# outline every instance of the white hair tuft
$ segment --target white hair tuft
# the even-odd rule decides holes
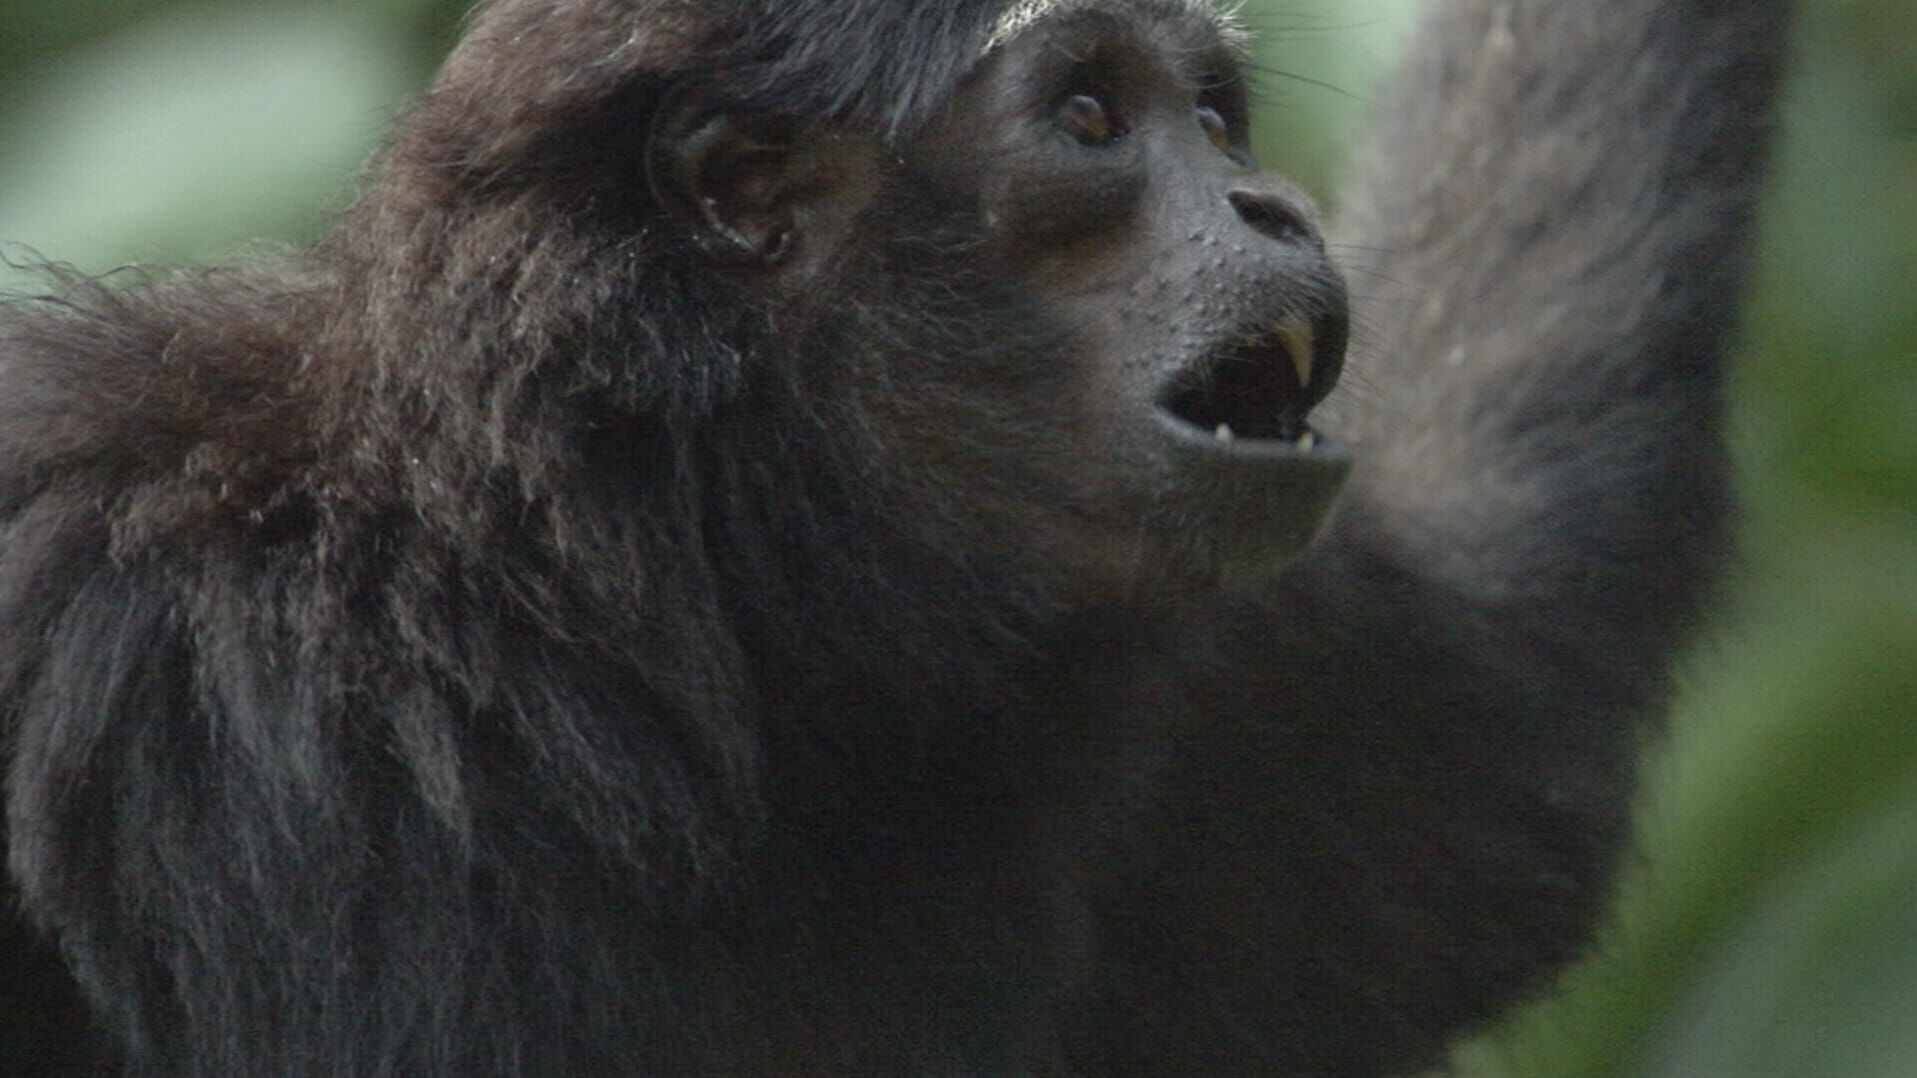
[[[1000,48],[1036,24],[1051,18],[1077,10],[1120,9],[1131,5],[1137,0],[1015,0],[1007,8],[994,28],[987,44],[987,53]],[[1212,19],[1230,44],[1241,48],[1248,40],[1249,34],[1240,16],[1246,0],[1159,0],[1159,6],[1183,9]]]

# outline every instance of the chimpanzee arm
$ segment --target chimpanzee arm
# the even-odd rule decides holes
[[[1434,1062],[1448,1038],[1534,990],[1587,942],[1623,846],[1638,738],[1665,701],[1674,654],[1703,611],[1726,546],[1728,482],[1721,432],[1723,361],[1736,318],[1784,47],[1786,3],[1644,0],[1591,5],[1523,0],[1459,0],[1430,7],[1408,63],[1380,104],[1380,126],[1332,241],[1352,272],[1356,345],[1343,383],[1313,423],[1353,448],[1357,463],[1345,500],[1319,544],[1264,596],[1204,619],[1219,635],[1192,637],[1235,658],[1196,690],[1195,712],[1223,717],[1186,736],[1182,807],[1170,816],[1147,900],[1113,920],[1140,928],[1120,998],[1145,997],[1136,1052],[1224,1067],[1223,1043],[1288,1073],[1394,1073]]]

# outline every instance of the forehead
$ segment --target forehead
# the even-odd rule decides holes
[[[1248,35],[1237,13],[1242,4],[1236,0],[1013,0],[996,23],[987,45],[988,52],[998,49],[1035,25],[1053,18],[1075,13],[1097,11],[1153,17],[1196,17],[1211,23],[1227,43],[1235,47],[1243,47]]]

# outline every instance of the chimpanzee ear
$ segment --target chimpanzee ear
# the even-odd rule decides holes
[[[716,108],[691,96],[676,95],[665,103],[655,122],[647,150],[647,170],[656,201],[665,212],[685,222],[709,254],[726,262],[774,266],[785,260],[795,242],[798,223],[794,205],[802,184],[794,174],[796,132],[791,121],[761,113]]]

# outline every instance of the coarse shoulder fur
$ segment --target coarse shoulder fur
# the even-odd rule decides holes
[[[884,426],[900,399],[959,436],[1000,416],[970,394],[980,369],[1045,350],[1054,329],[914,220],[878,220],[898,241],[866,250],[812,321],[761,301],[662,227],[643,180],[649,118],[693,78],[729,99],[906,151],[986,52],[1049,5],[871,0],[495,0],[396,130],[334,234],[311,250],[249,267],[87,283],[0,309],[0,723],[5,723],[8,868],[36,924],[52,932],[134,1074],[1202,1073],[1394,1074],[1432,1064],[1450,1038],[1536,990],[1584,945],[1623,846],[1636,740],[1666,698],[1673,655],[1703,614],[1727,532],[1720,389],[1780,67],[1787,4],[1765,0],[1433,0],[1334,236],[1374,261],[1393,293],[1361,308],[1351,374],[1316,421],[1359,459],[1344,505],[1314,549],[1265,588],[1142,605],[1078,605],[1044,562],[1030,507],[1067,491],[934,483]],[[1188,0],[1103,4],[1187,12]]]

